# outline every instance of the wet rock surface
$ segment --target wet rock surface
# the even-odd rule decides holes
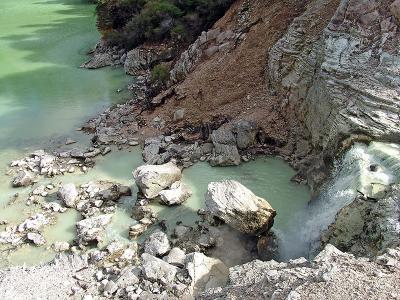
[[[377,255],[388,248],[393,248],[400,245],[400,222],[400,202],[399,197],[400,189],[399,185],[395,185],[388,187],[387,193],[378,199],[367,198],[361,194],[351,203],[340,210],[336,216],[334,223],[330,225],[326,232],[321,235],[322,245],[329,243],[334,245],[343,251],[347,251],[360,256],[370,256]]]

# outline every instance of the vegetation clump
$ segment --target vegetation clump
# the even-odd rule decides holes
[[[121,46],[127,49],[131,49],[147,42],[191,42],[200,32],[209,28],[224,14],[234,0],[98,0],[97,8],[98,22],[98,27],[110,45],[116,45]]]

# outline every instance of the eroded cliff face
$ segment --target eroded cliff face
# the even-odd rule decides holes
[[[269,52],[267,74],[270,89],[276,91],[284,102],[287,110],[294,113],[291,117],[304,128],[313,146],[329,158],[335,155],[340,148],[343,141],[350,137],[364,135],[376,140],[399,142],[399,79],[400,63],[397,46],[400,36],[398,29],[399,21],[396,17],[398,13],[398,1],[353,0],[329,1],[332,6],[327,5],[326,1],[311,1],[306,12],[294,20],[287,32]],[[321,16],[327,13],[327,7],[335,7],[335,12],[329,23],[324,27]]]

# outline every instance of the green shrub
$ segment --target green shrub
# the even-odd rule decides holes
[[[105,32],[113,32],[106,35],[106,39],[112,44],[117,44],[129,49],[136,47],[146,42],[156,42],[176,40],[180,42],[191,42],[202,30],[206,30],[212,26],[216,20],[222,16],[234,0],[100,0],[97,6],[98,24],[100,31]]]
[[[165,85],[167,82],[169,78],[169,72],[168,68],[165,65],[159,64],[153,67],[151,74],[151,79],[153,83]]]

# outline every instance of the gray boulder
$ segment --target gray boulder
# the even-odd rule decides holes
[[[212,132],[211,137],[214,146],[214,150],[213,155],[210,160],[210,164],[214,166],[225,166],[238,165],[242,162],[236,144],[236,140],[231,130],[223,128],[219,128],[219,129]]]
[[[146,165],[139,167],[133,172],[133,176],[138,187],[145,197],[149,199],[153,199],[157,197],[161,191],[171,186],[171,185],[182,178],[181,170],[173,163],[168,163],[163,165]]]
[[[170,247],[170,243],[168,239],[168,237],[165,233],[160,231],[155,231],[157,232],[152,233],[146,240],[144,244],[144,252],[150,254],[154,256],[162,256],[166,254],[171,248]]]
[[[170,189],[162,191],[159,193],[161,201],[165,204],[170,206],[173,205],[179,205],[186,201],[187,199],[191,197],[192,193],[190,187],[180,181],[176,181],[170,188]]]
[[[229,270],[226,266],[221,260],[208,257],[201,253],[196,252],[187,255],[186,257],[185,266],[192,280],[190,287],[192,294],[197,295],[198,293],[208,289],[225,286],[228,281],[229,274]]]
[[[257,196],[244,186],[238,182],[231,180],[219,182],[213,182],[208,185],[208,189],[205,197],[206,209],[207,212],[212,215],[219,218],[232,227],[243,233],[250,234],[257,234],[268,231],[272,226],[276,212],[266,200]]]
[[[179,248],[175,247],[171,249],[168,255],[163,258],[163,260],[170,264],[181,268],[182,267],[184,266],[186,257],[185,252]]]
[[[13,187],[24,187],[28,186],[33,183],[33,178],[31,174],[29,172],[25,171],[20,171],[14,179],[13,179],[12,183]]]
[[[67,183],[69,184],[65,184],[59,189],[58,194],[59,199],[68,207],[76,207],[76,203],[78,199],[79,194],[75,184],[71,183]]]
[[[239,121],[233,125],[232,131],[236,136],[237,147],[240,149],[246,149],[256,143],[256,138],[258,131],[258,126],[253,122],[242,120]]]

